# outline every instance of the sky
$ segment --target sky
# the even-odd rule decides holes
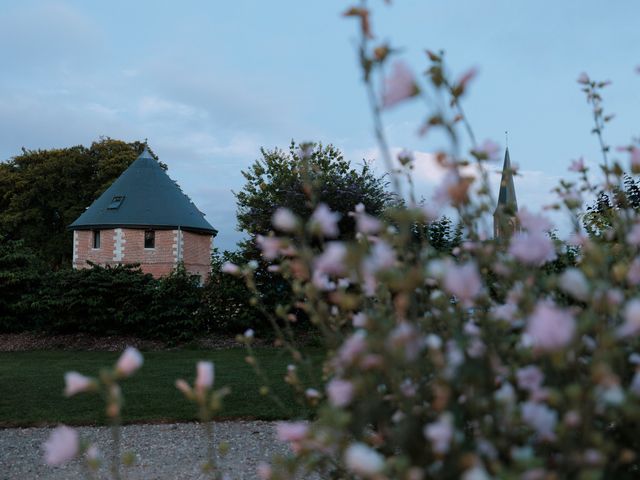
[[[352,2],[283,0],[267,2],[258,0],[212,1],[112,0],[108,2],[82,0],[1,0],[0,11],[0,161],[20,154],[21,148],[46,149],[88,144],[104,136],[130,141],[147,139],[154,152],[169,166],[169,175],[176,180],[219,232],[215,243],[222,249],[231,249],[242,236],[236,229],[234,192],[244,184],[241,172],[260,157],[260,148],[286,148],[292,140],[333,143],[354,163],[371,160],[380,174],[385,171],[376,149],[369,108],[356,57],[357,23],[340,15]],[[581,72],[612,83],[605,93],[605,110],[617,115],[604,133],[610,145],[626,145],[638,131],[640,76],[634,70],[640,63],[640,2],[629,0],[606,2],[591,0],[446,0],[396,0],[390,7],[381,0],[371,0],[375,38],[402,48],[400,56],[418,74],[428,66],[423,49],[445,50],[454,77],[473,67],[479,69],[464,105],[478,139],[492,139],[504,147],[508,129],[510,157],[523,174],[515,179],[519,206],[537,210],[552,200],[550,193],[573,159],[583,156],[594,167],[600,158],[596,138],[592,136],[590,110],[576,81]],[[441,136],[421,137],[415,134],[426,112],[423,104],[410,103],[383,114],[391,147],[416,151],[416,193],[429,199],[439,175],[430,154],[444,146]],[[493,183],[498,184],[501,161],[491,165]],[[562,231],[562,218],[555,219]]]

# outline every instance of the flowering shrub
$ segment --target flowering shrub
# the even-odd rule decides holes
[[[291,281],[294,299],[279,306],[272,321],[281,344],[291,351],[293,363],[286,378],[309,406],[320,405],[313,422],[280,424],[277,436],[291,445],[291,456],[260,467],[262,479],[286,479],[318,472],[322,478],[481,479],[637,478],[640,473],[640,443],[635,433],[640,423],[640,299],[637,292],[640,281],[640,215],[621,203],[609,210],[606,228],[587,236],[581,226],[583,199],[622,188],[625,170],[637,172],[638,147],[633,143],[619,150],[629,156],[630,166],[613,159],[602,132],[612,117],[603,113],[601,91],[608,83],[594,81],[584,74],[578,77],[593,111],[594,127],[603,155],[603,182],[594,181],[582,159],[569,167],[577,178],[559,183],[557,200],[550,208],[565,210],[573,224],[570,246],[551,235],[554,225],[545,215],[523,209],[516,214],[519,227],[511,237],[491,239],[487,213],[496,207],[487,180],[486,163],[496,157],[497,147],[490,140],[478,145],[460,103],[475,70],[451,80],[442,54],[429,52],[425,86],[405,63],[396,61],[387,77],[383,71],[394,49],[387,45],[374,45],[370,11],[356,6],[345,13],[360,20],[360,60],[373,111],[375,131],[382,154],[395,173],[394,186],[400,191],[399,177],[410,177],[414,159],[404,151],[395,161],[387,145],[381,115],[387,109],[421,96],[447,98],[449,102],[436,103],[420,131],[423,135],[440,128],[451,138],[451,149],[437,153],[438,162],[448,171],[428,207],[415,202],[412,190],[405,193],[410,205],[390,211],[388,223],[370,216],[361,205],[352,212],[358,233],[355,240],[336,241],[339,218],[326,205],[318,204],[307,225],[291,211],[279,211],[274,218],[274,233],[258,245],[277,271]],[[328,353],[323,366],[325,385],[306,384],[296,372],[309,364],[286,323],[295,322],[295,309],[302,310],[323,335]],[[433,248],[426,237],[413,235],[446,208],[455,208],[464,228],[463,243],[450,254]],[[227,271],[253,284],[253,267],[227,267]],[[472,146],[466,155],[461,149],[463,132]],[[382,74],[381,89],[374,82]]]
[[[262,479],[305,478],[315,471],[323,478],[402,479],[552,479],[639,478],[640,444],[636,433],[640,423],[640,295],[640,215],[621,203],[607,212],[607,222],[588,236],[581,231],[582,199],[623,187],[625,165],[613,159],[603,133],[610,116],[603,114],[601,91],[608,83],[592,81],[585,73],[579,77],[594,116],[594,127],[603,155],[603,182],[593,180],[583,160],[573,162],[570,169],[577,178],[559,183],[555,208],[566,211],[573,224],[572,245],[566,246],[549,234],[554,225],[545,215],[523,210],[517,213],[518,227],[511,238],[490,239],[487,215],[496,206],[487,181],[486,163],[495,158],[498,149],[491,140],[478,144],[460,103],[476,72],[471,70],[452,81],[441,53],[428,52],[426,81],[418,79],[406,64],[395,63],[388,77],[382,72],[395,50],[389,44],[375,45],[369,10],[364,6],[350,8],[345,15],[358,19],[361,33],[360,60],[372,105],[376,137],[400,194],[402,177],[410,178],[414,158],[405,151],[395,162],[388,147],[381,117],[383,110],[425,95],[449,100],[434,105],[420,130],[423,135],[440,128],[451,140],[451,149],[437,153],[438,162],[448,171],[429,205],[419,205],[409,189],[407,206],[390,211],[388,221],[375,218],[360,204],[351,212],[358,232],[354,240],[338,240],[340,216],[323,203],[315,204],[312,185],[305,200],[314,212],[307,223],[290,210],[277,210],[273,218],[274,232],[257,242],[265,260],[291,283],[293,298],[267,313],[278,339],[293,359],[284,379],[317,414],[311,422],[287,422],[277,425],[278,439],[290,443],[291,455],[260,466],[258,473]],[[321,384],[312,382],[311,361],[296,345],[292,324],[301,310],[323,336],[327,351]],[[433,248],[427,236],[417,234],[445,208],[455,208],[463,228],[463,242],[451,251]],[[206,392],[213,380],[213,370],[201,365],[194,388],[181,381],[177,386],[203,409],[203,421],[214,401]],[[254,263],[243,266],[226,263],[221,269],[244,279],[258,299]],[[638,141],[618,152],[629,157],[631,172],[638,173]],[[251,344],[255,333],[249,330],[242,338],[249,350],[248,362],[261,371]],[[69,392],[94,384],[90,381],[69,377]],[[472,148],[462,153],[461,134],[467,135]],[[71,433],[61,430],[56,435],[76,443]],[[49,456],[66,455],[50,448]]]

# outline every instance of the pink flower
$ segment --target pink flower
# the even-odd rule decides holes
[[[586,171],[586,168],[583,157],[580,157],[580,158],[576,160],[572,160],[571,164],[569,168],[569,171],[576,172],[581,172]]]
[[[270,465],[266,463],[261,462],[257,467],[257,473],[260,480],[270,480],[272,477],[272,469]]]
[[[500,146],[496,143],[489,139],[486,139],[474,152],[479,155],[483,158],[492,159],[496,158],[500,150]]]
[[[182,392],[185,396],[189,398],[192,394],[192,390],[190,386],[186,381],[182,379],[178,379],[175,383],[176,388]]]
[[[640,299],[631,299],[626,305],[623,312],[624,324],[618,328],[617,332],[619,336],[624,337],[632,336],[634,337],[640,334]]]
[[[78,393],[87,391],[94,386],[94,382],[92,379],[74,371],[70,371],[65,373],[65,389],[64,394],[68,397],[72,396]]]
[[[577,80],[578,83],[586,85],[590,83],[590,79],[588,75],[584,72],[580,74]]]
[[[277,438],[281,441],[290,443],[295,442],[299,442],[303,440],[307,437],[309,429],[307,422],[298,421],[300,422],[278,422],[276,425]]]
[[[640,167],[640,148],[636,147],[637,146],[632,146],[630,150],[630,162],[633,172],[636,173]]]
[[[382,108],[389,108],[415,95],[419,92],[413,72],[409,68],[405,62],[397,61],[393,64],[391,74],[385,80],[382,101]]]
[[[627,275],[627,281],[632,285],[636,285],[640,284],[640,257],[636,257],[632,262],[628,270]]]
[[[405,165],[410,164],[414,162],[414,155],[412,151],[407,149],[403,149],[398,153],[397,158],[401,165]]]
[[[195,382],[195,387],[198,391],[202,392],[211,388],[213,384],[214,380],[214,363],[207,361],[199,361],[197,364],[197,374]]]
[[[529,366],[518,369],[516,375],[518,387],[531,393],[538,391],[541,387],[544,380],[544,375],[538,367],[530,364]]]
[[[461,75],[461,76],[457,82],[457,83],[461,88],[465,88],[470,81],[476,76],[478,72],[476,68],[474,67],[475,68],[471,68]]]
[[[496,319],[511,323],[515,320],[518,310],[517,305],[509,302],[508,303],[496,306],[492,308],[493,315]]]
[[[77,431],[71,428],[64,426],[59,426],[51,432],[49,438],[43,445],[45,452],[45,462],[47,465],[54,466],[60,465],[74,458],[79,453],[79,437]]]
[[[440,415],[440,416],[436,422],[426,425],[423,430],[424,437],[431,442],[432,449],[436,454],[443,455],[449,451],[454,432],[453,417],[451,413],[447,412]]]
[[[590,292],[590,288],[586,278],[582,272],[576,268],[569,268],[563,272],[563,273],[559,278],[559,287],[565,292],[577,299],[585,301],[587,300]]]
[[[410,362],[415,360],[419,355],[423,348],[424,344],[417,329],[409,322],[403,321],[390,332],[387,343],[389,348],[393,351],[400,352],[405,359]]]
[[[240,272],[240,268],[235,264],[227,261],[222,265],[221,270],[224,273],[235,275],[238,275]]]
[[[340,364],[346,366],[351,364],[366,351],[367,344],[366,341],[366,333],[362,330],[358,330],[344,341],[338,352],[338,360]]]
[[[636,223],[628,234],[626,238],[627,242],[631,245],[636,247],[640,246],[640,223]]]
[[[330,403],[334,406],[340,408],[345,407],[351,403],[354,393],[354,385],[349,381],[337,378],[334,378],[328,383],[326,388]]]
[[[527,209],[523,207],[517,214],[519,220],[522,228],[532,233],[545,233],[553,229],[553,223],[542,214],[536,214],[531,212]]]
[[[133,347],[127,347],[117,362],[116,369],[117,374],[124,377],[129,377],[141,367],[143,363],[143,357],[137,349]]]
[[[329,275],[341,275],[345,270],[345,262],[347,251],[346,246],[341,242],[329,242],[326,246],[325,251],[320,255],[314,259],[314,267],[317,272]]]
[[[552,261],[556,258],[555,246],[551,238],[547,235],[543,233],[517,233],[512,239],[509,248],[509,253],[516,259],[525,264],[535,266],[539,266],[547,262]]]
[[[395,252],[389,244],[381,240],[373,245],[371,252],[364,261],[364,267],[367,272],[374,274],[380,271],[387,270],[395,266],[397,261]]]
[[[553,302],[544,300],[538,302],[533,312],[527,322],[526,334],[532,342],[534,349],[538,351],[547,352],[559,350],[567,346],[572,340],[574,336],[576,327],[576,322],[574,316],[567,310],[558,308]]]
[[[444,276],[443,285],[445,289],[459,300],[466,306],[471,306],[475,298],[479,296],[482,290],[482,281],[475,263],[471,261],[464,264],[458,265],[450,263],[446,269]]]
[[[384,467],[385,461],[382,455],[366,445],[362,443],[352,443],[347,449],[345,453],[345,463],[348,469],[358,475],[365,478],[374,476],[382,471]]]
[[[351,212],[349,215],[354,216],[356,220],[356,230],[361,233],[366,235],[370,235],[378,233],[382,227],[382,223],[376,218],[366,213],[363,203],[359,203],[355,208],[355,212]]]
[[[337,237],[339,235],[338,222],[340,219],[340,213],[332,212],[325,203],[320,203],[316,208],[310,218],[310,222],[313,229],[317,228],[323,236],[331,238]]]
[[[282,244],[282,242],[280,238],[270,236],[256,235],[256,242],[262,252],[262,256],[267,260],[273,260],[278,257]]]
[[[291,210],[285,208],[279,207],[275,212],[272,217],[272,223],[275,228],[284,232],[292,232],[297,228],[298,224],[298,220]]]
[[[523,421],[535,430],[535,431],[540,438],[546,440],[551,440],[555,439],[555,435],[554,431],[557,424],[558,418],[557,412],[542,404],[528,401],[522,404],[521,409],[521,413]]]
[[[367,325],[368,320],[366,314],[360,312],[358,313],[353,315],[352,322],[354,327],[357,328],[365,328]]]

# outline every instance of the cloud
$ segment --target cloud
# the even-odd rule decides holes
[[[12,9],[4,12],[0,17],[0,56],[3,60],[3,69],[12,72],[12,77],[21,72],[46,71],[52,75],[51,69],[56,67],[62,70],[71,66],[76,70],[98,62],[104,50],[104,41],[101,31],[93,20],[65,2],[44,1],[28,5],[19,5]]]

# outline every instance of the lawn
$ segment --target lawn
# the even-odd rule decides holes
[[[229,386],[232,393],[226,398],[221,418],[281,419],[304,416],[306,412],[296,404],[289,388],[283,381],[289,357],[283,349],[264,348],[257,351],[263,370],[268,374],[273,391],[279,395],[285,404],[284,410],[269,398],[260,395],[259,389],[262,384],[245,360],[246,350],[236,348],[221,350],[184,350],[144,352],[145,365],[132,377],[121,382],[125,402],[123,417],[124,423],[141,422],[188,421],[195,419],[195,405],[187,401],[173,385],[177,377],[192,382],[195,376],[195,363],[199,360],[209,360],[215,363],[215,387]],[[96,376],[102,367],[113,365],[119,356],[117,352],[59,351],[30,351],[26,352],[0,352],[0,426],[25,426],[62,423],[71,424],[104,424],[103,403],[98,395],[82,394],[69,398],[63,396],[64,372],[74,370],[86,375]],[[318,360],[321,356],[319,349],[309,352]]]

